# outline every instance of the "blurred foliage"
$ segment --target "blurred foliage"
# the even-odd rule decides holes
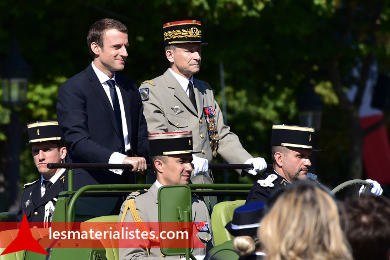
[[[225,73],[228,123],[240,139],[244,147],[254,156],[262,156],[270,163],[270,147],[271,125],[276,123],[299,124],[296,100],[304,91],[308,81],[312,80],[315,84],[315,89],[326,105],[323,115],[322,128],[317,139],[322,152],[318,154],[318,174],[321,181],[332,186],[347,178],[349,142],[348,116],[342,107],[329,78],[327,64],[335,59],[340,73],[344,78],[357,63],[357,58],[363,58],[373,52],[378,63],[386,67],[390,60],[389,24],[390,10],[388,2],[375,0],[371,1],[309,0],[300,1],[282,0],[141,0],[134,1],[116,0],[84,0],[44,1],[33,0],[29,1],[0,1],[0,10],[8,10],[0,16],[0,62],[8,53],[8,45],[14,35],[21,46],[20,52],[33,69],[30,81],[27,107],[20,108],[21,122],[26,123],[38,120],[56,119],[56,94],[61,83],[86,68],[91,61],[86,43],[87,31],[94,21],[107,17],[118,19],[127,25],[129,30],[129,55],[125,69],[122,73],[139,83],[162,74],[168,66],[164,53],[162,25],[167,22],[188,19],[202,20],[202,36],[204,41],[210,43],[202,51],[202,70],[195,77],[209,82],[213,88],[218,102],[222,108],[222,97],[220,89],[219,63],[224,63]],[[29,182],[37,176],[27,145],[21,156],[22,162],[21,170],[22,182]],[[234,172],[229,172],[229,182],[253,182],[257,176],[240,177]],[[0,106],[0,123],[6,123],[10,111]],[[370,26],[372,17],[379,9],[381,17],[375,21],[375,27]],[[217,182],[223,182],[223,175],[219,171],[214,174]],[[4,140],[0,130],[0,141]],[[349,86],[343,81],[344,88]]]

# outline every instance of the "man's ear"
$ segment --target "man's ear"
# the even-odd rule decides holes
[[[174,50],[170,49],[166,50],[166,56],[168,60],[170,63],[174,63]]]
[[[90,47],[93,53],[98,56],[100,54],[101,50],[101,49],[96,42],[92,42]]]
[[[281,152],[276,152],[274,155],[275,162],[278,167],[282,167],[283,166],[284,154]]]
[[[60,156],[62,160],[64,160],[67,154],[67,150],[66,147],[61,147],[60,150]]]
[[[157,172],[155,173],[158,174],[160,173],[163,172],[163,164],[164,164],[162,160],[158,159],[157,158],[154,162],[154,166]]]

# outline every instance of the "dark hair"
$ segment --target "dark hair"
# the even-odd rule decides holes
[[[158,155],[156,156],[150,156],[150,161],[153,168],[153,172],[154,170],[157,174],[157,171],[154,164],[155,160],[159,159],[160,160],[164,162],[165,164],[167,161],[167,157],[162,155]]]
[[[128,34],[128,30],[126,26],[120,22],[114,19],[105,18],[98,21],[93,24],[90,28],[88,32],[87,39],[87,43],[89,50],[89,51],[93,58],[95,56],[94,52],[91,49],[91,45],[94,41],[99,47],[103,48],[103,35],[105,31],[111,29],[115,29],[123,33]]]
[[[289,151],[289,149],[285,147],[281,146],[271,146],[272,162],[273,166],[274,165],[276,164],[275,157],[275,153],[280,152],[286,156]]]
[[[346,214],[346,228],[345,232],[348,240],[352,248],[354,260],[373,259],[380,260],[390,259],[385,257],[390,251],[390,200],[382,196],[366,195],[362,195],[358,197],[348,199],[344,202],[344,206]]]

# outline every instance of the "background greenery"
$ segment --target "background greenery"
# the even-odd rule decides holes
[[[317,172],[320,181],[332,187],[350,178],[365,177],[361,160],[361,143],[366,132],[359,127],[357,111],[361,101],[359,97],[352,103],[346,101],[344,91],[352,83],[349,75],[353,67],[361,66],[361,77],[354,79],[359,88],[364,90],[365,68],[375,59],[383,70],[388,66],[390,53],[389,36],[389,3],[385,1],[339,0],[185,0],[98,0],[94,1],[84,0],[31,0],[27,1],[0,1],[1,14],[0,19],[0,62],[9,54],[8,48],[13,36],[19,41],[21,54],[33,69],[30,80],[27,106],[19,108],[22,124],[38,120],[56,119],[56,96],[60,84],[87,67],[91,60],[86,43],[86,34],[93,22],[106,17],[118,19],[127,25],[129,30],[129,55],[125,69],[122,73],[139,83],[162,74],[168,66],[164,53],[162,24],[176,20],[193,19],[202,21],[202,38],[210,45],[203,47],[201,72],[195,76],[210,83],[214,90],[218,101],[221,106],[219,63],[224,63],[226,88],[228,124],[239,137],[244,147],[254,156],[262,156],[270,163],[270,146],[271,126],[276,123],[299,124],[298,118],[297,101],[309,82],[315,83],[315,89],[325,104],[321,129],[316,141],[322,152],[318,154]],[[3,172],[7,161],[7,137],[2,129],[9,123],[10,109],[2,107],[0,101],[0,163],[1,183],[0,192],[6,192],[8,172]],[[21,183],[33,181],[39,176],[33,163],[28,146],[23,146],[21,157]],[[229,182],[253,183],[257,177],[240,178],[235,172],[229,172]],[[215,171],[216,182],[223,182],[223,173]],[[23,137],[23,144],[28,141],[26,131]]]

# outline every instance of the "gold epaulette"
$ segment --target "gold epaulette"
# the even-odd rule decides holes
[[[145,231],[149,234],[148,239],[153,242],[159,242],[159,238],[152,238],[151,233],[145,225],[142,220],[137,211],[135,203],[135,197],[146,192],[148,190],[140,190],[142,191],[137,191],[130,194],[127,198],[127,200],[123,210],[122,218],[121,219],[120,230],[122,229],[123,223],[128,209],[130,209],[133,219],[137,227],[137,229],[141,231],[141,232]],[[147,244],[143,239],[148,256],[149,257],[150,255],[149,250],[147,246]]]
[[[152,85],[153,86],[155,86],[157,84],[155,83],[151,80],[145,80],[145,81],[140,84],[142,85],[144,83],[148,83]]]

